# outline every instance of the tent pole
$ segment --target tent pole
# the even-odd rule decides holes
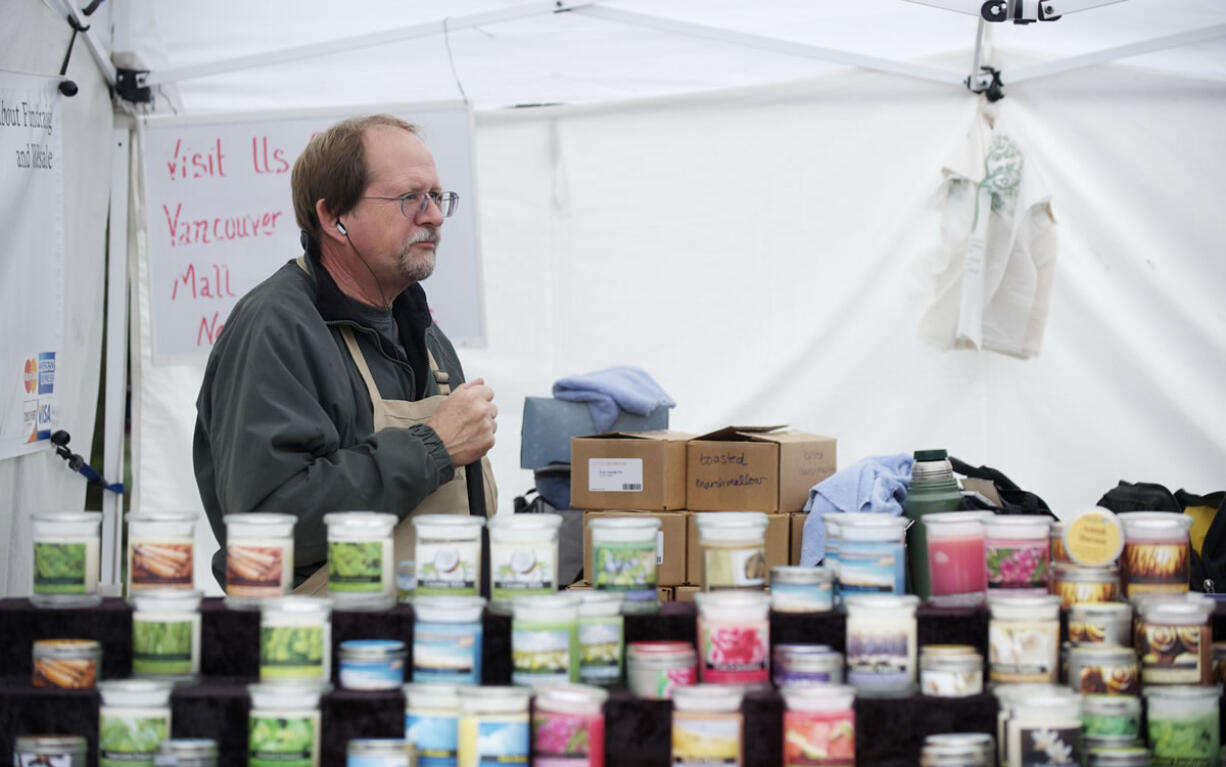
[[[80,12],[70,0],[59,0],[61,12],[73,19],[80,28],[84,27],[85,31],[78,33],[84,38],[94,60],[106,81],[110,86],[114,87],[117,79],[116,68],[110,58],[110,54],[99,41],[97,37],[89,27],[88,19],[82,16]]]
[[[974,88],[980,73],[981,59],[983,39],[985,30],[985,20],[981,17],[978,22],[971,70],[967,81],[968,87]]]
[[[1200,43],[1226,35],[1226,24],[1218,24],[1201,29],[1184,32],[1131,44],[1097,51],[1082,55],[1036,65],[1022,69],[1010,73],[1008,79],[1010,85],[1037,78],[1122,59],[1171,48]]]

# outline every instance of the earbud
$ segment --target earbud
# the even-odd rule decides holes
[[[346,228],[343,223],[337,220],[335,224],[336,229],[343,235],[347,236],[347,232]]]

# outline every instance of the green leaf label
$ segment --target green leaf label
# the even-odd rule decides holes
[[[86,545],[82,543],[34,543],[34,585],[33,589],[36,594],[83,594],[86,590]]]
[[[191,620],[181,621],[153,621],[134,618],[133,622],[132,667],[135,674],[154,674],[181,675],[194,673],[195,642],[197,622]]]
[[[319,626],[263,626],[261,630],[260,652],[260,676],[262,680],[286,678],[301,678],[321,677],[323,673],[324,643],[323,628]]]
[[[253,713],[249,720],[249,767],[312,767],[316,747],[317,727],[314,717],[288,717],[257,715]]]
[[[328,570],[328,583],[330,592],[379,592],[383,586],[383,541],[363,542],[334,541],[329,543]]]

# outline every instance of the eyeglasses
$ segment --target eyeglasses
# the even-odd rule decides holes
[[[458,205],[459,195],[455,192],[433,192],[427,193],[411,192],[404,195],[395,197],[377,196],[365,196],[364,199],[373,199],[389,201],[399,201],[402,215],[412,219],[427,212],[428,207],[431,202],[438,206],[444,218],[449,217],[454,213]]]

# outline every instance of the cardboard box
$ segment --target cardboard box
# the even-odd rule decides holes
[[[638,517],[650,516],[661,520],[661,525],[657,538],[657,562],[658,566],[657,585],[668,586],[684,583],[686,574],[687,536],[687,522],[686,515],[680,512],[624,512],[590,511],[584,514],[584,540],[583,545],[586,580],[590,583],[592,572],[592,557],[591,534],[588,525],[591,519],[629,516]]]
[[[789,564],[794,565],[799,565],[800,561],[803,539],[803,530],[805,522],[808,518],[808,513],[804,512],[793,512],[790,514],[791,522],[791,538]]]
[[[687,445],[687,479],[686,508],[695,511],[750,510],[769,512],[802,511],[812,485],[833,474],[836,468],[836,439],[797,431],[783,430],[781,426],[743,427],[732,426],[696,438]]]
[[[765,537],[767,576],[766,580],[769,585],[769,575],[771,567],[789,564],[791,523],[788,514],[767,514],[767,526]],[[703,560],[699,544],[699,535],[697,525],[697,515],[692,512],[686,512],[687,520],[688,551],[687,558],[688,566],[685,582],[689,584],[702,584],[702,576]]]
[[[552,463],[571,463],[571,438],[596,433],[598,429],[592,420],[589,406],[585,403],[570,402],[549,397],[526,397],[524,404],[521,431],[521,468],[535,470]],[[644,416],[622,412],[609,430],[617,432],[636,432],[667,429],[669,424],[669,408],[661,406]]]
[[[653,431],[636,433],[614,433],[574,438],[572,443],[571,507],[579,509],[610,510],[640,509],[657,511],[682,509],[685,505],[685,482],[686,446],[692,435],[670,431]]]
[[[694,594],[701,590],[699,586],[693,585],[679,585],[674,588],[674,600],[680,602],[690,602],[694,601]]]

